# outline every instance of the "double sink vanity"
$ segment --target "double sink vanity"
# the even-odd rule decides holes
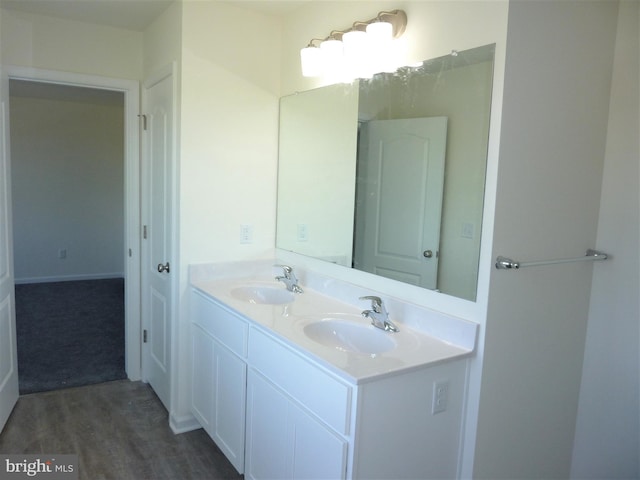
[[[422,288],[473,302],[476,297],[495,45],[486,45],[450,54],[354,83],[330,85],[282,97],[280,105],[276,242],[276,255],[332,263],[332,272],[358,270],[358,285],[326,275],[324,267],[281,266],[280,260],[190,266],[190,294],[192,350],[192,413],[239,472],[252,479],[458,478],[470,358],[475,349],[478,325],[399,299]],[[383,278],[379,293],[365,287],[374,276]]]
[[[478,325],[375,293],[359,286],[295,267],[288,271],[275,261],[259,261],[190,266],[190,296],[192,343],[192,413],[238,471],[248,478],[262,479],[425,478],[454,478],[458,468],[468,360],[475,348]]]

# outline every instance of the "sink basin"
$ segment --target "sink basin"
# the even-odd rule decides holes
[[[234,298],[245,301],[249,303],[260,304],[269,304],[273,305],[290,303],[294,301],[294,294],[282,287],[260,286],[243,286],[232,289],[230,293]]]
[[[305,335],[317,343],[343,351],[371,355],[382,353],[396,348],[396,343],[392,337],[393,333],[389,333],[365,323],[357,323],[340,319],[334,319],[328,318],[306,325],[303,329]]]

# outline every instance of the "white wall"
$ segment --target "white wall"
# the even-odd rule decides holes
[[[160,69],[165,67],[173,62],[177,62],[179,67],[181,57],[182,13],[182,6],[180,2],[173,2],[143,33],[143,37],[142,41],[143,47],[143,81],[151,76]]]
[[[29,67],[118,78],[140,79],[142,70],[142,34],[134,31],[30,14],[8,10],[4,10],[2,18],[3,23],[1,44],[3,63],[7,65]]]
[[[127,192],[125,226],[128,245],[132,247],[132,254],[125,266],[125,274],[129,284],[139,283],[139,253],[136,247],[139,241],[139,199],[134,195],[139,182],[138,173],[135,168],[135,159],[139,148],[137,111],[139,92],[135,87],[135,81],[140,79],[142,70],[142,33],[85,23],[57,19],[3,10],[0,43],[0,53],[4,66],[13,66],[11,73],[20,77],[73,82],[81,85],[97,84],[105,88],[125,91],[126,101],[125,108],[127,135],[125,143],[126,158],[125,187]],[[135,290],[128,289],[125,293],[126,313],[126,339],[138,339],[140,331],[139,316],[140,301]],[[127,341],[126,369],[131,379],[139,378],[139,342]]]
[[[493,256],[506,255],[521,261],[582,256],[589,247],[598,247],[596,239],[617,12],[617,2],[558,2],[516,1],[510,3],[498,183],[497,188]],[[592,271],[604,266],[585,262],[505,271],[492,269],[487,319],[474,473],[475,478],[565,478],[569,477],[585,341]]]
[[[276,18],[239,8],[236,2],[182,2],[180,130],[179,174],[180,190],[179,284],[180,312],[178,321],[176,390],[178,396],[172,404],[172,417],[180,419],[190,415],[190,393],[189,370],[190,346],[187,292],[189,264],[264,257],[272,255],[275,241],[275,224],[280,46],[280,23]],[[252,244],[240,244],[240,224],[252,225],[253,234]]]
[[[323,258],[351,267],[352,261],[356,175],[356,152],[358,120],[358,83],[354,84],[336,84],[284,97],[280,101],[278,183],[277,246],[301,253]],[[304,240],[300,241],[298,229],[301,224],[306,226],[307,234]]]
[[[3,64],[22,68],[22,74],[28,74],[30,68],[45,70],[128,79],[140,79],[143,67],[142,46],[142,34],[134,31],[7,10],[3,10],[0,49]],[[88,253],[72,258],[74,247],[69,246],[69,242],[59,235],[54,246],[50,246],[42,253],[47,256],[43,264],[47,266],[47,274],[37,272],[35,260],[28,269],[17,273],[19,277],[58,275],[77,275],[88,258]],[[122,272],[122,258],[119,267],[106,267],[104,260],[86,268],[92,272],[99,270],[104,273],[116,271]],[[68,248],[68,262],[62,263],[50,256],[52,248],[56,251],[62,248]],[[122,239],[118,244],[108,243],[109,247],[105,255],[110,256],[112,246],[122,252]],[[36,239],[30,231],[30,244],[34,248]],[[33,184],[24,186],[30,192],[33,188]],[[73,259],[79,262],[76,266],[71,266]],[[16,248],[16,255],[23,255],[20,250]],[[114,204],[114,210],[119,204]]]
[[[102,103],[90,100],[62,100],[49,93],[47,99],[12,95],[10,109],[11,136],[15,279],[21,283],[123,276],[124,224],[124,99],[122,95],[112,103]],[[66,259],[57,258],[60,249],[66,250]]]
[[[589,316],[571,477],[577,479],[627,479],[640,477],[640,378],[638,370],[640,363],[640,306],[637,299],[640,288],[640,223],[639,206],[640,152],[638,136],[640,129],[639,113],[640,101],[639,95],[640,49],[639,44],[640,2],[625,0],[620,5],[602,189],[597,237],[597,244],[600,249],[612,253],[612,259],[594,269],[589,310]]]
[[[275,234],[275,203],[277,156],[279,83],[278,78],[280,26],[276,19],[239,8],[226,2],[185,2],[183,8],[180,178],[181,188],[181,261],[184,267],[191,263],[239,259],[272,252]],[[253,243],[246,245],[240,244],[240,224],[253,226]]]

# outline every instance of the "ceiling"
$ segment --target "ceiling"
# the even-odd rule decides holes
[[[175,0],[0,0],[0,8],[11,10],[127,29],[137,31],[143,31]],[[112,105],[123,103],[122,92],[76,87],[38,82],[11,80],[10,90],[13,97],[41,98]],[[264,0],[226,0],[239,6],[270,15],[284,15],[312,0],[284,0],[280,1]],[[224,0],[182,0],[186,1],[208,1],[212,2]]]
[[[122,28],[138,31],[142,31],[171,4],[171,0],[0,0],[0,6],[6,9],[85,22]]]
[[[10,10],[18,11],[122,28],[137,31],[143,31],[151,23],[171,4],[174,0],[0,0],[0,7]],[[281,0],[277,1],[267,0],[231,0],[239,6],[271,15],[282,15],[294,10],[301,5],[312,0]],[[183,0],[187,1],[221,1],[219,0]]]

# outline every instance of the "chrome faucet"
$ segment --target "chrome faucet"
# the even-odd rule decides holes
[[[364,296],[359,298],[362,300],[370,300],[372,304],[372,309],[363,311],[361,316],[371,318],[371,324],[376,327],[391,332],[398,332],[399,330],[393,322],[389,318],[389,316],[381,298],[376,296]]]
[[[284,274],[281,276],[277,276],[274,278],[278,281],[282,281],[286,286],[287,290],[296,293],[303,293],[303,289],[298,285],[298,280],[293,271],[292,267],[285,265],[275,265],[278,267],[282,267]]]

